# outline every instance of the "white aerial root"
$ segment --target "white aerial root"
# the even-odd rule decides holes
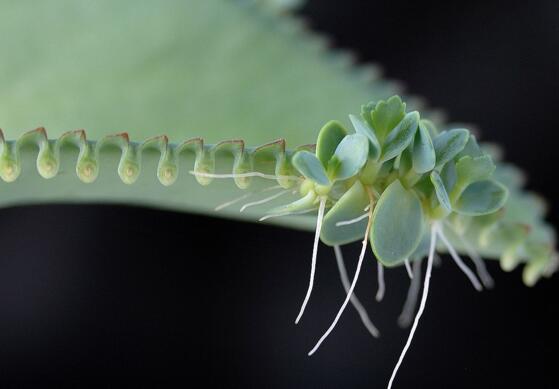
[[[379,337],[380,335],[379,331],[371,321],[365,309],[355,294],[351,294],[350,300],[355,309],[358,313],[364,325],[369,332],[373,337]],[[340,275],[341,280],[346,293],[349,293],[350,285],[346,269],[344,263],[342,252],[340,246],[336,245],[335,244],[334,248],[336,259],[337,264]]]
[[[345,299],[334,320],[330,326],[310,352],[307,354],[310,356],[314,354],[318,349],[323,342],[329,335],[332,332],[340,318],[352,296],[358,279],[363,261],[365,255],[367,244],[369,238],[369,234],[372,222],[372,213],[373,212],[369,211],[369,220],[366,229],[364,238],[362,243],[362,247],[358,261],[356,271],[350,287],[348,291]]]
[[[231,200],[219,205],[214,208],[215,211],[219,211],[225,208],[235,204],[243,200],[248,198],[253,195],[252,191],[251,193],[246,193],[243,195],[235,199]]]
[[[391,389],[394,380],[398,370],[409,348],[418,325],[419,320],[424,311],[428,294],[431,275],[436,242],[436,225],[431,226],[431,236],[429,253],[423,291],[419,309],[416,316],[408,338],[403,350],[394,369],[388,385],[388,389]]]
[[[259,172],[234,173],[227,173],[223,174],[209,173],[203,172],[189,171],[189,173],[195,176],[201,177],[221,179],[222,178],[239,178],[258,177],[260,178],[277,180],[280,179],[295,180],[299,181],[304,179],[300,178],[302,177],[292,176],[272,175]]]
[[[413,279],[413,272],[410,263],[409,259],[405,259],[405,261],[404,262],[407,273],[410,279]]]
[[[269,187],[262,190],[258,192],[250,192],[243,195],[239,197],[219,205],[214,208],[215,211],[219,211],[225,208],[235,204],[254,195],[258,193],[262,193],[267,192],[273,190],[282,188],[282,186],[280,185],[274,185],[276,186]]]
[[[353,219],[337,222],[336,225],[337,227],[341,226],[350,225],[358,222],[369,217],[369,213],[366,213],[362,215]]]
[[[450,229],[460,240],[464,247],[464,248],[474,264],[476,268],[476,271],[483,284],[486,288],[490,289],[494,287],[494,281],[487,269],[486,265],[481,257],[467,240],[460,234],[456,231],[450,223],[446,222],[445,225],[447,225]]]
[[[398,319],[398,324],[402,327],[408,327],[411,323],[415,309],[419,292],[421,281],[421,262],[422,261],[418,260],[413,263],[413,277],[411,280],[406,299],[401,313]]]
[[[290,192],[289,190],[285,190],[265,198],[261,200],[250,202],[246,204],[241,207],[240,212],[245,212],[243,211],[250,207],[267,203],[285,194]]]
[[[384,270],[384,268],[381,263],[377,260],[377,274],[378,286],[377,293],[375,297],[376,301],[379,302],[383,299],[385,292]]]
[[[318,246],[324,213],[326,201],[323,197],[320,201],[318,212],[316,230],[313,247],[313,251],[312,255],[310,279],[308,289],[299,313],[295,321],[295,324],[298,324],[303,314],[310,297],[313,287],[316,268],[316,263]]]
[[[289,212],[277,213],[266,215],[260,218],[258,221],[264,221],[268,219],[273,218],[288,216],[296,215],[300,215],[312,212],[317,210],[317,208],[313,208],[305,210],[293,212]]]
[[[482,291],[482,286],[478,280],[475,275],[464,263],[454,248],[447,239],[441,229],[439,225],[434,226],[435,231],[441,239],[448,250],[451,256],[459,267],[469,279],[474,287],[478,291]]]

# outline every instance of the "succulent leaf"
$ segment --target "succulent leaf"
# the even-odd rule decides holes
[[[334,205],[327,213],[323,221],[321,233],[321,240],[328,245],[342,245],[363,239],[367,223],[367,219],[362,219],[354,223],[342,225],[337,225],[337,223],[353,220],[362,216],[365,214],[365,209],[369,203],[369,199],[365,188],[360,181],[356,181],[352,186]]]
[[[502,207],[506,202],[508,191],[502,184],[492,180],[484,180],[470,184],[462,193],[458,200],[453,206],[453,210],[464,215],[477,216],[493,213]]]
[[[420,116],[416,110],[405,115],[403,119],[399,123],[388,135],[382,147],[382,154],[380,160],[382,163],[398,156],[412,141],[417,129]]]
[[[431,170],[435,167],[436,157],[434,148],[431,137],[425,123],[421,120],[418,125],[418,129],[413,142],[413,167],[415,171],[420,174],[425,173]]]
[[[394,266],[409,258],[419,245],[424,232],[424,221],[423,212],[420,201],[414,192],[403,187],[399,180],[395,180],[382,194],[375,207],[373,214],[372,228],[370,238],[372,247],[377,259],[387,266]]]
[[[308,151],[300,151],[293,156],[292,163],[302,175],[311,180],[321,185],[330,185],[330,181],[323,166],[320,161],[316,156],[316,155]]]
[[[441,133],[433,139],[433,144],[436,156],[436,166],[440,168],[459,154],[465,146],[469,137],[469,131],[465,129],[453,129]]]
[[[404,117],[406,108],[406,104],[402,102],[401,98],[398,96],[393,96],[386,100],[387,101],[382,100],[377,103],[374,109],[371,113],[371,124],[374,129],[379,140],[382,144],[386,137]]]
[[[348,133],[342,124],[336,121],[330,121],[324,125],[320,131],[317,139],[316,148],[316,155],[324,167],[327,166],[329,160],[331,159],[339,144]]]
[[[381,148],[380,144],[374,132],[369,126],[354,115],[349,115],[350,120],[356,132],[357,133],[366,136],[369,141],[369,147],[368,145],[369,153],[369,158],[372,160],[376,160],[380,157]]]

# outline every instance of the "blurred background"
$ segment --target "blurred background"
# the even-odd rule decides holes
[[[376,265],[368,260],[356,291],[383,335],[377,340],[370,338],[353,309],[347,309],[334,333],[312,359],[305,355],[332,320],[344,297],[332,251],[321,245],[315,291],[300,326],[293,324],[307,285],[313,234],[259,225],[133,207],[54,205],[0,209],[0,382],[32,385],[61,380],[69,382],[101,381],[113,386],[123,383],[150,386],[175,380],[185,385],[199,379],[203,386],[293,388],[384,387],[409,333],[396,324],[410,282],[403,268],[386,272],[387,292],[383,302],[375,303]],[[443,108],[451,121],[476,124],[484,140],[502,144],[506,157],[529,173],[528,188],[541,193],[550,201],[549,221],[558,227],[556,172],[555,109],[559,87],[559,3],[553,0],[440,2],[331,0],[309,1],[299,12],[314,30],[329,37],[335,47],[352,50],[362,62],[373,61],[382,64],[388,77],[404,81],[410,92],[424,96],[432,106]],[[488,263],[497,288],[478,294],[463,275],[446,257],[433,274],[428,304],[413,343],[397,377],[396,388],[431,388],[556,387],[556,353],[559,348],[559,313],[557,276],[528,289],[522,284],[520,270],[504,274],[496,263]],[[353,246],[344,251],[351,274],[360,248]],[[179,249],[165,243],[175,240],[182,242]]]

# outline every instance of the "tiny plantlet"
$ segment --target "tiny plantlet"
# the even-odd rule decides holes
[[[298,324],[312,300],[321,250],[332,247],[345,297],[335,317],[307,354],[315,354],[339,324],[348,305],[354,307],[367,331],[375,338],[381,334],[354,292],[364,261],[374,261],[377,268],[377,302],[382,300],[386,290],[384,271],[401,271],[408,275],[410,284],[398,324],[412,329],[387,385],[391,389],[426,308],[434,264],[449,257],[477,291],[494,286],[484,260],[497,260],[506,272],[523,265],[523,282],[529,286],[554,273],[559,265],[554,229],[545,222],[545,205],[539,197],[523,190],[524,177],[518,169],[504,161],[497,147],[479,142],[468,129],[448,127],[436,112],[425,108],[419,99],[402,94],[398,84],[381,78],[377,68],[353,65],[346,54],[332,53],[289,15],[287,10],[302,2],[285,0],[157,2],[142,0],[135,3],[68,1],[14,4],[9,18],[0,18],[0,48],[5,55],[0,76],[6,94],[0,94],[0,147],[1,206],[62,201],[123,203],[272,223],[286,227],[314,231],[308,285],[293,319]],[[28,53],[8,39],[32,11],[45,16],[21,33],[25,42],[46,49],[39,64],[54,64],[48,73],[27,60]],[[348,244],[361,244],[355,274],[347,274],[342,249]],[[73,39],[74,31],[108,25],[81,40]],[[128,134],[111,132],[120,125],[134,129]],[[20,129],[48,125],[51,138],[43,127],[20,133]],[[99,74],[102,69],[125,69],[126,77],[117,71]],[[16,74],[24,67],[26,84]],[[56,47],[44,43],[51,33]],[[153,55],[154,47],[167,57]],[[77,97],[85,89],[88,98]]]

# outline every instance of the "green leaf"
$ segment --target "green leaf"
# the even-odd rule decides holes
[[[420,174],[425,173],[431,170],[435,167],[436,157],[434,147],[429,132],[422,119],[419,123],[418,130],[415,136],[413,144],[413,167],[416,172]]]
[[[405,174],[409,172],[412,167],[412,160],[413,156],[410,147],[409,147],[405,149],[404,149],[397,159],[398,163],[398,169],[400,176],[404,176]]]
[[[353,115],[349,115],[350,120],[357,134],[361,134],[367,137],[369,141],[369,158],[373,160],[377,160],[380,155],[381,146],[376,136],[371,128],[367,124],[363,122],[357,117]]]
[[[488,154],[480,157],[476,157],[466,156],[461,158],[456,164],[457,182],[458,186],[464,188],[468,185],[474,182],[488,179],[493,174],[495,167],[491,157]]]
[[[379,161],[384,162],[398,156],[412,141],[417,129],[420,116],[416,110],[407,114],[395,128],[391,131],[383,145],[382,155]]]
[[[449,197],[444,185],[443,181],[441,177],[437,171],[431,171],[430,178],[432,183],[434,187],[437,198],[442,207],[448,211],[451,211],[451,205]]]
[[[439,131],[435,125],[431,120],[425,119],[421,119],[420,122],[420,124],[424,126],[427,130],[431,138],[434,139],[435,137],[439,135]]]
[[[352,220],[365,214],[365,208],[370,203],[366,190],[360,181],[356,181],[353,185],[336,203],[327,213],[324,218],[321,233],[321,240],[328,245],[341,245],[364,239],[367,222],[366,218],[354,223],[340,226],[336,225],[337,223]]]
[[[332,158],[328,163],[328,174],[335,180],[343,180],[355,176],[365,164],[367,160],[369,141],[363,134],[353,134],[345,137],[338,146]]]
[[[491,156],[487,155],[477,157],[463,156],[456,164],[456,170],[459,182],[467,182],[469,183],[489,178],[493,173],[495,169],[495,165],[492,160]]]
[[[387,101],[382,100],[378,102],[371,114],[372,124],[377,136],[382,143],[391,130],[395,128],[398,123],[403,119],[405,114],[406,104],[402,102],[401,98],[398,96],[393,96],[386,100]]]
[[[436,166],[441,167],[460,153],[467,143],[469,135],[469,131],[465,129],[454,129],[443,132],[433,139],[433,143],[436,156]]]
[[[472,183],[464,190],[458,200],[453,206],[453,210],[459,213],[472,216],[478,216],[493,213],[499,209],[505,204],[508,194],[508,190],[501,184],[492,180],[485,180]]]
[[[334,121],[330,121],[324,125],[320,131],[317,139],[316,148],[316,155],[324,167],[326,167],[328,162],[332,157],[339,144],[348,133],[341,123]]]
[[[448,192],[452,192],[453,189],[456,183],[457,177],[456,168],[454,163],[449,163],[445,164],[442,170],[440,175],[444,185]]]
[[[375,102],[371,101],[366,104],[361,106],[361,116],[366,123],[368,123],[371,128],[373,128],[372,116],[372,112],[374,111],[376,104]]]
[[[462,157],[456,164],[456,184],[452,190],[451,195],[451,202],[454,203],[459,198],[466,187],[475,182],[485,180],[490,178],[495,170],[495,166],[492,161],[491,157],[488,154],[483,156],[473,158],[469,156]]]
[[[458,158],[462,158],[464,156],[478,157],[484,155],[484,153],[479,146],[476,139],[474,135],[470,133],[468,140],[465,146],[461,152],[457,155]]]
[[[415,251],[421,240],[423,233],[424,224],[423,211],[419,199],[413,191],[405,189],[397,179],[383,192],[374,210],[370,240],[374,252],[378,260],[387,266],[393,266],[406,259]]]
[[[323,166],[316,156],[312,153],[308,151],[298,151],[294,156],[292,160],[293,164],[301,174],[307,178],[321,185],[330,185],[330,182],[325,171]]]

